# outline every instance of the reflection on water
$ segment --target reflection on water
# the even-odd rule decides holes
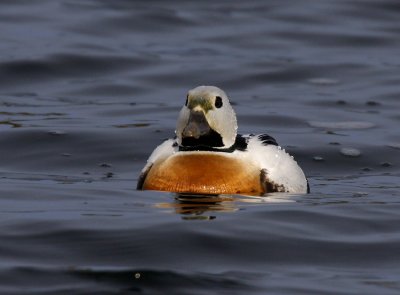
[[[171,202],[163,203],[158,203],[154,206],[158,207],[156,208],[171,209],[177,214],[185,215],[182,218],[187,220],[192,219],[213,219],[217,218],[211,213],[220,212],[235,212],[239,210],[242,203],[251,204],[281,203],[294,202],[293,196],[299,196],[295,195],[282,193],[274,193],[262,197],[254,196],[224,195],[201,195],[179,194],[174,194],[175,198]]]

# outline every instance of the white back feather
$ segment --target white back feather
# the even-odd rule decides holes
[[[303,171],[291,155],[290,155],[283,149],[279,146],[271,145],[264,145],[256,136],[251,138],[248,143],[248,152],[252,160],[258,162],[262,169],[266,169],[268,178],[271,181],[277,184],[283,185],[290,193],[307,193],[307,181]]]

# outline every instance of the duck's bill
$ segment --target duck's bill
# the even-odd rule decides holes
[[[202,136],[206,135],[210,133],[211,129],[203,112],[201,111],[191,111],[190,114],[187,125],[185,127],[182,133],[182,137],[185,138],[191,138],[198,139]]]

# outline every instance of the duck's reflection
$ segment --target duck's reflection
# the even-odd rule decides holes
[[[172,209],[175,213],[183,215],[181,219],[190,220],[211,220],[217,217],[212,213],[227,212],[234,212],[244,208],[246,203],[270,203],[293,202],[294,200],[287,198],[287,195],[279,193],[281,194],[271,194],[267,196],[253,197],[255,196],[221,195],[200,195],[180,194],[176,194],[173,201],[166,203],[157,203],[155,207],[162,208]]]

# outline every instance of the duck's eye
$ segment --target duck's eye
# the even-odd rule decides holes
[[[215,107],[217,108],[221,108],[223,104],[222,99],[220,96],[216,96],[215,101]]]
[[[187,94],[185,105],[186,107],[188,104],[188,102],[189,94]]]

